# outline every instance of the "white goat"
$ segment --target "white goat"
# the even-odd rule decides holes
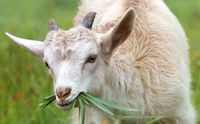
[[[195,124],[195,112],[192,106],[190,98],[190,75],[187,38],[181,26],[173,14],[171,13],[162,0],[82,0],[79,10],[75,20],[76,26],[69,30],[65,31],[58,28],[53,19],[50,24],[50,30],[44,42],[28,40],[15,37],[7,33],[6,34],[18,44],[24,47],[40,58],[45,62],[54,81],[54,90],[56,97],[57,105],[62,109],[75,99],[80,92],[87,92],[120,105],[126,106],[142,110],[139,112],[130,112],[114,111],[115,114],[130,115],[160,115],[164,117],[160,123],[165,124]],[[110,118],[94,108],[87,108],[86,119],[86,124],[100,124],[105,119]],[[138,120],[122,121],[121,124],[143,124],[148,120],[144,119]]]

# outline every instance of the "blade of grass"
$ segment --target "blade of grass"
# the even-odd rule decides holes
[[[83,94],[85,95],[96,101],[101,103],[105,105],[118,110],[127,111],[141,111],[139,110],[130,108],[115,104],[112,103],[105,100],[101,99],[98,98],[88,94]]]
[[[44,100],[53,99],[51,98],[55,99],[55,95],[50,95],[52,96],[48,96],[44,98]]]
[[[157,116],[125,116],[119,115],[115,115],[112,117],[123,120],[128,120],[141,119],[154,119],[159,117]]]
[[[91,103],[95,106],[99,108],[101,110],[108,114],[108,115],[113,116],[114,114],[107,108],[103,105],[92,99],[91,98],[84,95],[81,95],[82,97],[86,99],[89,103]]]
[[[156,118],[151,120],[146,123],[147,124],[154,124],[154,123],[159,121],[162,117],[158,117]]]
[[[83,101],[87,104],[89,104],[89,102],[83,97],[81,97]]]
[[[81,118],[81,123],[84,124],[85,120],[85,107],[81,98],[79,96],[78,98],[79,106],[80,106],[79,110]]]
[[[77,103],[77,99],[75,99],[73,105],[72,109],[73,108],[74,108],[78,106]]]
[[[51,103],[55,100],[55,96],[53,95],[51,96],[49,96],[43,99],[41,103],[39,104],[39,108],[42,109],[44,109]]]

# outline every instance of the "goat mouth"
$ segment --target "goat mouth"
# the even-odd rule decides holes
[[[69,105],[71,103],[65,104],[57,102],[57,106],[58,105],[62,107]]]
[[[57,107],[65,111],[71,110],[73,108],[78,106],[76,101],[77,97],[81,94],[80,93],[77,95],[72,96],[75,98],[70,100],[70,98],[68,101],[62,102],[61,103],[57,101],[56,103]]]
[[[67,111],[72,109],[75,105],[74,106],[74,101],[72,101],[68,103],[61,104],[57,102],[56,105],[61,109]]]

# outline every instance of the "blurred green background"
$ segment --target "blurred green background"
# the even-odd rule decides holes
[[[42,61],[36,59],[22,48],[18,46],[5,36],[4,32],[9,32],[17,36],[31,39],[44,40],[45,36],[48,31],[48,23],[51,18],[55,18],[60,28],[67,29],[73,25],[73,17],[75,16],[78,4],[78,0],[15,0],[17,1],[9,0],[0,0],[0,124],[43,124],[47,123],[50,124],[67,124],[70,113],[61,111],[53,104],[43,111],[39,110],[38,103],[46,96],[53,94],[53,86],[52,79],[48,75],[47,70]],[[194,105],[199,115],[200,115],[200,0],[164,0],[180,21],[186,31],[189,41],[191,47],[190,52],[192,80],[191,85],[192,90],[191,95]],[[200,118],[198,115],[198,124],[200,124]]]

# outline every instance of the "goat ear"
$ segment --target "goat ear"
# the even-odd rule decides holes
[[[112,53],[112,51],[127,39],[131,32],[133,28],[135,18],[135,14],[133,8],[128,9],[127,11],[121,19],[112,29],[107,32],[108,33],[103,34],[102,39],[101,46],[104,52],[107,53]]]
[[[40,41],[29,40],[16,37],[6,32],[5,34],[16,43],[21,46],[25,48],[35,55],[37,57],[41,59],[43,58],[44,52],[44,43]]]

